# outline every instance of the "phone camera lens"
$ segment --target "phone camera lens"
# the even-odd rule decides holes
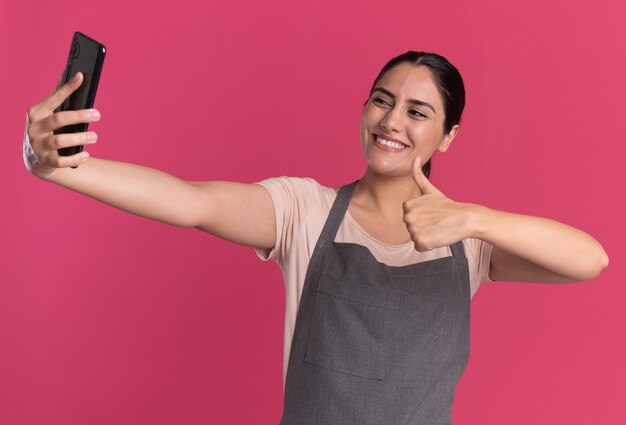
[[[76,42],[72,44],[70,52],[70,57],[75,59],[76,58],[78,57],[80,50],[80,46],[78,42]]]

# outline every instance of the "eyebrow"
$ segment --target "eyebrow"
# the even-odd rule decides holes
[[[429,108],[436,114],[436,111],[434,107],[425,101],[418,99],[407,99],[408,104],[409,103],[414,104],[422,106]],[[395,96],[393,93],[386,89],[382,87],[377,87],[371,92],[379,91],[385,94],[395,100]]]

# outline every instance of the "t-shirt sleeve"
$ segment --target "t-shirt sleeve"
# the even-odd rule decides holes
[[[273,202],[276,222],[276,243],[272,249],[265,249],[255,248],[255,252],[261,260],[266,261],[271,259],[276,261],[281,267],[290,253],[291,248],[309,209],[310,204],[318,192],[318,183],[312,179],[281,176],[264,180],[256,183],[264,187],[269,193]]]
[[[491,254],[493,246],[486,242],[481,240],[477,240],[479,241],[478,256],[477,273],[480,278],[480,282],[496,282],[489,276],[490,270],[490,266]]]
[[[468,259],[468,265],[470,276],[470,281],[472,293],[476,292],[481,282],[495,282],[489,277],[491,253],[493,246],[482,240],[474,238],[470,238],[465,240],[464,240],[467,250],[466,255]]]

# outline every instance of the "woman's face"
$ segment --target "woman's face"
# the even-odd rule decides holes
[[[361,125],[361,145],[371,171],[390,176],[403,176],[411,173],[411,165],[414,158],[419,155],[423,165],[437,149],[444,153],[456,134],[459,125],[453,127],[449,133],[444,133],[444,123],[445,115],[440,95],[428,69],[423,66],[417,66],[407,62],[403,62],[393,67],[384,74],[375,87],[363,110]]]

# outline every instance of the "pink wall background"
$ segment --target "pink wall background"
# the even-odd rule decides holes
[[[501,2],[331,1],[115,1],[104,2],[3,0],[0,4],[0,127],[3,153],[0,157],[0,424],[277,424],[281,414],[284,293],[279,267],[259,261],[251,250],[191,229],[180,229],[135,217],[31,177],[22,165],[21,144],[26,109],[53,90],[64,63],[73,31],[80,30],[103,42],[109,48],[96,104],[104,118],[92,127],[100,135],[91,155],[152,166],[191,180],[231,180],[251,182],[278,175],[307,176],[334,187],[362,176],[365,165],[358,146],[360,110],[375,75],[388,58],[410,49],[441,52],[458,66],[467,84],[468,104],[459,136],[448,153],[434,158],[433,182],[451,198],[516,212],[550,217],[584,229],[604,244],[612,263],[598,280],[573,285],[483,284],[472,302],[472,355],[458,389],[453,414],[455,424],[569,424],[626,423],[624,382],[626,371],[624,288],[625,142],[624,104],[626,65],[623,53],[625,5],[618,0]]]

